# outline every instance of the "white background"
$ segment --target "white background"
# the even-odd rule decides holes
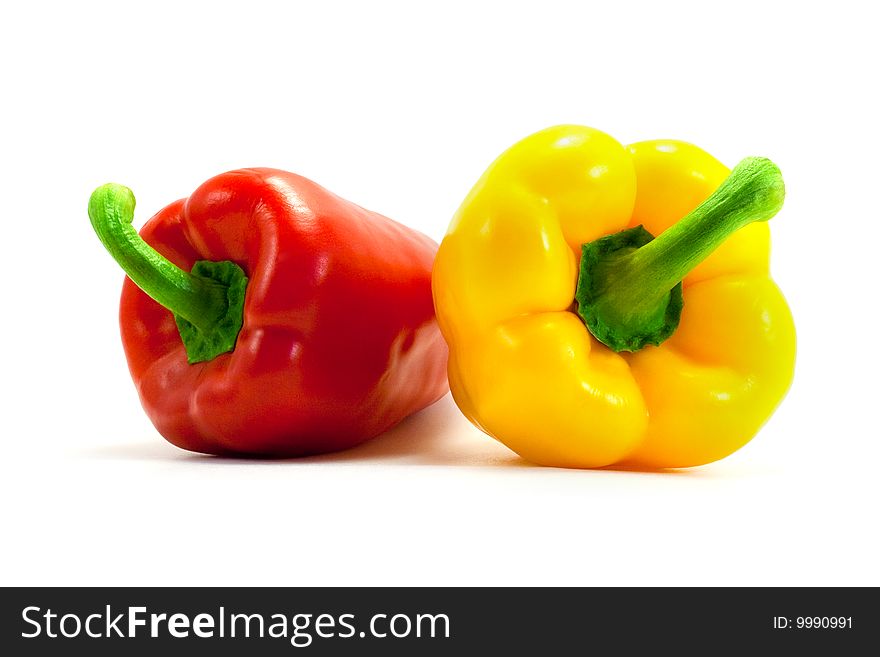
[[[2,584],[230,585],[451,584],[879,585],[877,378],[878,129],[876,24],[862,2],[596,3],[246,2],[222,3],[6,3],[0,13],[0,184],[2,188],[2,444],[0,578]],[[138,199],[137,225],[214,174],[244,166],[274,166],[304,174],[342,196],[441,238],[460,201],[489,162],[515,140],[562,121],[600,127],[624,143],[666,136],[695,142],[732,166],[745,155],[770,155],[785,173],[789,200],[773,223],[773,274],[790,301],[800,336],[796,381],[782,407],[751,444],[723,462],[694,470],[660,474],[546,469],[530,466],[467,424],[448,397],[362,449],[325,457],[275,462],[226,460],[189,454],[164,442],[141,411],[118,338],[117,304],[122,275],[91,233],[85,207],[92,188],[111,180],[133,187]]]

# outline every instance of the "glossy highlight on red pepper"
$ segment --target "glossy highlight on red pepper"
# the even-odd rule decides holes
[[[256,168],[226,172],[204,183],[188,198],[170,204],[146,223],[139,236],[191,280],[214,294],[226,313],[223,283],[198,277],[201,263],[240,269],[246,277],[240,329],[218,355],[200,356],[181,340],[206,311],[188,309],[176,314],[150,297],[128,277],[123,286],[119,321],[128,365],[146,412],[162,436],[181,448],[203,453],[295,456],[345,449],[375,436],[445,395],[447,348],[435,321],[431,290],[431,268],[437,245],[424,235],[338,197],[308,179],[281,170]],[[98,188],[89,207],[97,233],[105,214],[115,211]],[[143,265],[125,265],[104,236],[105,245],[135,279]],[[181,292],[201,303],[206,292]]]

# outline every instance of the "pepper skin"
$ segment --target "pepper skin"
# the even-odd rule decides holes
[[[746,444],[777,407],[793,380],[795,336],[792,318],[783,296],[769,276],[769,231],[766,222],[781,206],[784,190],[778,169],[766,159],[750,158],[731,172],[715,158],[691,144],[667,140],[640,142],[625,148],[603,132],[580,126],[559,126],[529,136],[501,155],[476,184],[454,217],[434,263],[433,290],[440,327],[451,348],[448,372],[453,397],[464,414],[477,426],[532,462],[551,466],[589,468],[613,465],[650,469],[696,466],[723,458]],[[601,343],[586,326],[594,321]]]
[[[128,188],[108,184],[94,193],[88,209],[97,233],[128,274],[175,310],[174,315],[127,278],[121,291],[120,324],[126,357],[144,409],[160,433],[176,446],[199,453],[297,456],[349,448],[380,433],[441,397],[448,390],[445,374],[447,349],[435,321],[430,289],[430,271],[437,245],[424,235],[342,199],[303,177],[279,170],[260,168],[231,171],[206,181],[190,198],[172,203],[149,220],[138,235],[131,226],[135,199]],[[232,261],[246,290],[238,319],[240,326],[219,349],[213,336],[184,345],[185,331],[226,331],[233,293],[205,277],[188,274],[197,261]]]

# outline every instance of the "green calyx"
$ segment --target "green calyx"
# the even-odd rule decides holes
[[[233,349],[242,326],[244,301],[248,279],[243,270],[231,261],[200,261],[195,263],[190,273],[179,268],[148,245],[131,225],[134,215],[135,199],[131,190],[119,184],[106,184],[95,190],[89,200],[88,212],[93,228],[105,247],[134,283],[152,298],[173,313],[190,364],[211,360]]]
[[[639,293],[638,289],[614,290],[615,266],[642,247],[654,240],[654,236],[640,225],[602,238],[582,246],[582,256],[576,296],[578,312],[593,335],[601,342],[615,351],[637,351],[649,344],[657,346],[673,334],[679,323],[683,306],[682,285],[680,281],[666,291],[654,290],[649,303],[636,299],[622,300],[623,292]]]
[[[681,280],[704,260],[735,231],[753,222],[769,220],[782,208],[785,192],[783,180],[777,165],[765,158],[751,157],[740,162],[714,193],[689,214],[655,238],[641,226],[620,232],[583,245],[576,297],[579,314],[592,334],[601,342],[615,351],[637,351],[648,345],[659,345],[673,334],[678,326],[683,306]]]
[[[199,327],[178,313],[174,313],[175,321],[186,350],[188,362],[192,364],[211,360],[221,354],[233,351],[243,323],[243,311],[245,295],[248,280],[242,269],[232,261],[196,261],[190,273],[201,280],[219,283],[225,287],[225,312],[207,326]]]

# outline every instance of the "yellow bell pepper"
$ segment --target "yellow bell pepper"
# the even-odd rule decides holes
[[[589,468],[618,464],[643,468],[688,467],[726,457],[749,441],[777,407],[792,382],[795,356],[795,327],[784,297],[769,276],[769,220],[782,206],[784,187],[779,169],[765,158],[748,158],[731,171],[705,151],[684,142],[664,140],[637,143],[625,148],[600,130],[568,125],[543,130],[515,144],[490,166],[459,208],[440,247],[433,271],[433,291],[440,327],[451,349],[448,370],[453,397],[464,414],[478,427],[532,462],[551,466]]]

